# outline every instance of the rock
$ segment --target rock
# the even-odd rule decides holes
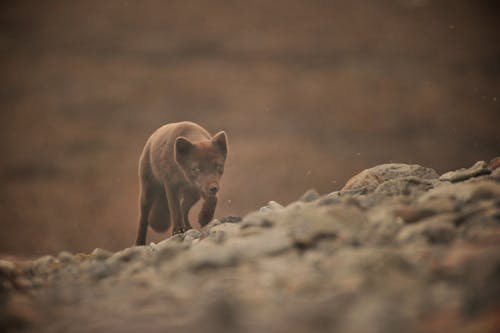
[[[91,261],[93,262],[88,262],[85,268],[86,272],[89,276],[91,278],[95,280],[100,280],[110,276],[114,274],[117,270],[117,266],[109,263],[105,261]]]
[[[66,251],[63,251],[59,253],[58,258],[59,262],[64,263],[68,263],[72,261],[73,259],[73,255],[71,253]]]
[[[275,224],[272,220],[274,215],[276,215],[276,211],[272,211],[260,212],[254,212],[250,213],[243,218],[241,225],[241,229],[245,229],[250,227],[267,228],[271,227]]]
[[[5,277],[9,278],[14,276],[16,271],[16,267],[15,264],[9,261],[4,260],[0,260],[0,279],[1,277]]]
[[[357,191],[361,194],[372,192],[384,182],[390,180],[395,180],[411,178],[415,180],[416,178],[420,181],[437,179],[439,176],[433,169],[427,168],[417,165],[398,164],[394,163],[395,164],[384,164],[365,170],[348,180],[347,182],[341,190],[341,194],[349,193],[349,191]]]
[[[299,201],[306,202],[311,202],[317,200],[319,197],[319,195],[317,191],[313,189],[310,189],[303,194],[299,200]]]
[[[287,230],[283,228],[274,228],[266,232],[261,234],[249,236],[239,239],[229,239],[223,246],[238,259],[246,259],[264,256],[280,254],[288,249],[292,246]]]
[[[416,224],[409,225],[401,229],[396,239],[400,244],[404,244],[414,242],[427,242],[431,244],[446,244],[451,242],[455,239],[457,232],[454,223],[456,216],[452,214],[441,215],[428,218]]]
[[[295,244],[302,248],[312,246],[316,241],[329,238],[334,239],[340,237],[344,240],[352,238],[362,224],[366,222],[366,217],[359,210],[354,207],[350,207],[338,208],[338,205],[320,209],[315,207],[311,207],[286,216],[287,222],[290,226],[290,235]]]
[[[500,305],[500,284],[497,282],[500,281],[500,252],[497,247],[485,249],[472,260],[469,257],[460,267],[460,276],[465,277],[464,283],[468,286],[464,295],[464,304],[463,308],[468,315],[477,315],[484,311],[485,313],[491,308],[498,308]]]
[[[242,221],[242,218],[238,216],[229,216],[222,218],[220,221],[220,223],[238,223]]]
[[[49,255],[48,255],[40,257],[32,262],[32,266],[35,271],[40,274],[47,274],[49,273],[58,267],[58,263],[55,258]]]
[[[107,251],[99,248],[95,248],[91,254],[96,260],[105,260],[113,255],[114,254],[109,251]]]
[[[375,193],[381,193],[386,196],[405,195],[413,195],[422,193],[432,188],[434,184],[430,180],[413,177],[409,177],[404,179],[394,179],[388,180],[379,185],[375,190]]]
[[[425,218],[432,216],[437,214],[436,210],[430,208],[422,207],[415,207],[405,206],[395,210],[395,215],[402,218],[406,223],[414,223]]]
[[[269,201],[267,205],[260,208],[259,211],[261,213],[267,213],[273,211],[284,209],[284,207],[280,204],[274,201]]]
[[[157,244],[155,248],[155,262],[158,264],[164,262],[162,261],[170,260],[174,257],[188,248],[187,244],[176,241],[170,241],[166,240],[168,241],[163,241]]]
[[[186,265],[192,269],[198,271],[198,270],[211,269],[222,267],[234,266],[237,262],[237,258],[235,254],[225,247],[211,243],[205,242],[198,245],[191,251],[187,254],[186,261]]]
[[[396,215],[395,211],[400,207],[399,203],[394,205],[377,207],[370,209],[367,213],[368,220],[356,235],[362,244],[380,245],[383,246],[393,244],[397,234],[404,225],[404,220]]]
[[[340,191],[334,191],[324,196],[319,200],[318,205],[328,205],[337,204],[341,202],[341,200]]]
[[[442,200],[452,200],[457,208],[459,208],[471,202],[491,198],[496,198],[500,197],[500,184],[490,181],[484,181],[482,182],[466,182],[453,184],[447,183],[426,192],[418,198],[418,203],[426,203],[437,199]]]
[[[488,164],[488,169],[493,172],[494,171],[498,168],[500,167],[500,157],[496,157],[492,159],[491,159]]]
[[[189,230],[185,232],[183,242],[190,245],[191,243],[192,245],[193,241],[200,239],[201,235],[201,232],[195,229],[189,229]]]
[[[40,310],[43,321],[26,330],[30,332],[75,331],[74,327],[88,327],[92,331],[144,331],[181,332],[206,331],[285,332],[290,333],[322,331],[355,332],[373,331],[382,332],[433,332],[469,330],[495,331],[499,319],[495,317],[499,304],[500,187],[500,168],[496,168],[489,176],[471,178],[461,182],[439,181],[436,171],[415,165],[389,164],[366,170],[351,180],[346,189],[319,197],[315,192],[285,206],[272,201],[260,210],[249,213],[243,218],[213,220],[199,231],[191,230],[148,246],[132,247],[113,253],[96,248],[91,255],[79,254],[60,253],[56,259],[49,256],[24,264],[20,262],[14,266],[0,262],[0,298],[29,294]],[[15,279],[6,280],[3,271],[14,274]],[[0,307],[0,323],[4,317],[4,307]]]
[[[222,223],[214,226],[210,229],[207,238],[217,243],[221,243],[222,242],[229,237],[233,236],[239,233],[240,229],[240,225],[239,224],[227,223],[222,224]]]
[[[108,263],[123,262],[129,262],[140,258],[144,258],[149,254],[150,254],[152,250],[153,249],[148,246],[133,246],[135,247],[128,248],[118,252],[113,255],[106,260]]]
[[[458,182],[466,180],[470,178],[477,177],[483,175],[490,174],[491,170],[488,167],[487,163],[484,161],[477,161],[472,167],[468,168],[462,168],[458,170],[448,172],[440,176],[439,180],[443,181]]]

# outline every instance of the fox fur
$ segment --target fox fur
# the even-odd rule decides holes
[[[228,150],[226,133],[222,131],[212,136],[200,126],[192,122],[183,122],[166,124],[155,131],[147,141],[140,157],[139,168],[140,196],[139,200],[140,210],[139,227],[136,240],[136,245],[144,245],[146,241],[147,230],[148,226],[158,232],[164,232],[172,225],[172,234],[182,233],[191,228],[188,218],[189,211],[200,199],[204,200],[198,219],[200,225],[204,226],[212,220],[217,203],[217,194],[219,190],[219,182],[223,173]]]

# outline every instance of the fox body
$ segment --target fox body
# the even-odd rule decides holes
[[[145,245],[148,225],[157,232],[165,231],[173,224],[172,234],[182,233],[191,228],[188,218],[189,209],[202,198],[204,202],[199,215],[199,222],[202,227],[212,220],[217,203],[217,194],[219,190],[219,182],[224,170],[224,166],[227,155],[227,137],[225,132],[219,132],[212,137],[207,131],[197,124],[190,122],[178,122],[164,125],[153,133],[146,143],[139,160],[140,202],[140,217],[136,245]]]

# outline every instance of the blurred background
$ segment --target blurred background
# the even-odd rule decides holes
[[[286,205],[311,187],[323,194],[341,188],[347,179],[367,167],[390,162],[416,163],[436,169],[440,173],[494,157],[500,153],[500,80],[499,3],[494,0],[407,0],[355,1],[343,0],[159,1],[131,0],[85,1],[35,1],[5,0],[0,2],[0,254],[27,256],[63,251],[86,252],[98,247],[115,251],[134,242],[138,216],[137,160],[148,136],[164,123],[190,119],[213,133],[224,129],[229,135],[230,151],[216,216],[243,215],[273,199]],[[169,235],[150,232],[148,240],[157,241]]]

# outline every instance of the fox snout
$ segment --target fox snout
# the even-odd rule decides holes
[[[217,194],[217,193],[219,190],[219,185],[215,183],[211,183],[213,184],[210,184],[208,190],[208,194],[213,195]]]

